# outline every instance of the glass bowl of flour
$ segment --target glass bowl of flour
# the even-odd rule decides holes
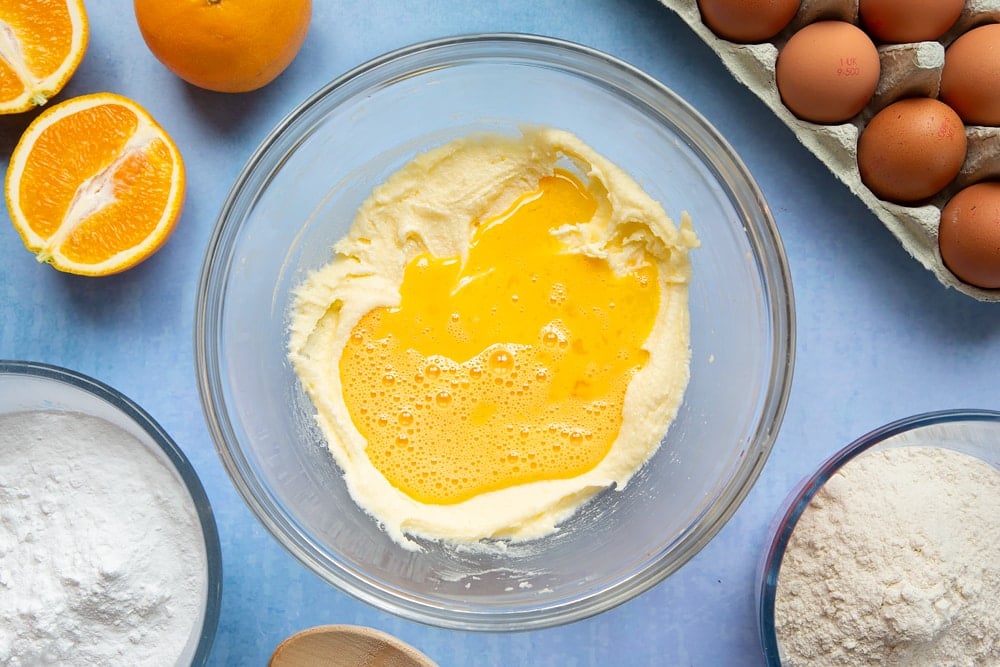
[[[769,545],[760,566],[757,594],[760,639],[768,666],[875,664],[910,667],[1000,664],[1000,561],[996,556],[1000,541],[1000,412],[981,410],[951,410],[918,415],[889,424],[865,435],[828,459],[793,491],[777,515]]]
[[[0,664],[123,664],[202,665],[207,661],[217,626],[221,595],[221,555],[216,526],[206,493],[184,453],[144,410],[109,386],[73,371],[41,363],[0,360],[0,590]]]

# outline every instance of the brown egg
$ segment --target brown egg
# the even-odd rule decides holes
[[[945,265],[963,282],[988,289],[1000,289],[1000,182],[983,182],[965,188],[956,194],[942,210],[939,232],[939,249]]]
[[[863,28],[875,39],[887,43],[904,43],[936,40],[949,30],[960,16],[964,6],[964,0],[859,0],[859,17]]]
[[[966,156],[967,142],[964,126],[957,114],[948,106],[937,100],[929,98],[911,98],[898,101],[888,106],[875,115],[859,136],[857,162],[863,182],[878,198],[904,204],[917,203],[934,195],[947,185],[959,172]]]
[[[962,35],[947,48],[941,77],[940,98],[955,109],[968,125],[1000,126],[1000,24],[989,24],[974,29]]]
[[[801,119],[819,123],[844,123],[859,113],[870,100],[876,88],[880,73],[879,55],[870,38],[854,25],[840,21],[820,21],[809,25],[796,32],[781,50],[776,63],[776,83],[783,102],[791,112]]]
[[[703,22],[718,36],[729,41],[744,43],[756,43],[768,40],[785,28],[799,9],[800,0],[697,0]]]

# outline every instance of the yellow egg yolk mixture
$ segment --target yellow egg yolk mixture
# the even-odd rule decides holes
[[[599,206],[594,195],[567,171],[542,178],[536,191],[525,194],[504,214],[474,224],[467,258],[418,255],[406,264],[399,306],[372,309],[354,327],[342,355],[339,368],[346,407],[367,444],[367,457],[392,485],[419,502],[450,505],[484,493],[531,482],[572,478],[593,469],[608,453],[621,427],[623,399],[632,377],[645,363],[649,353],[643,348],[659,309],[658,270],[650,258],[619,275],[605,258],[568,247],[558,232],[590,221]]]

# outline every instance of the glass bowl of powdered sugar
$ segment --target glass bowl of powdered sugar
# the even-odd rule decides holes
[[[137,404],[101,382],[62,368],[32,362],[0,361],[0,665],[68,664],[81,665],[202,665],[207,659],[217,626],[221,593],[221,556],[217,530],[207,496],[190,462],[162,428]]]
[[[894,422],[865,435],[828,459],[793,491],[778,514],[759,573],[757,600],[761,644],[768,664],[789,667],[873,664],[914,667],[949,665],[1000,665],[1000,478],[1000,411],[958,410],[924,414]]]

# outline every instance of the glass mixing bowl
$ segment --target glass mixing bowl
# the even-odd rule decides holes
[[[42,411],[53,411],[79,413],[102,419],[127,432],[174,473],[178,484],[184,487],[200,523],[203,538],[206,569],[204,579],[203,601],[199,616],[192,620],[191,633],[181,651],[176,664],[198,666],[207,664],[219,620],[222,589],[222,559],[217,528],[211,506],[197,473],[183,452],[162,428],[145,410],[116,390],[97,380],[67,369],[47,364],[28,361],[0,360],[0,414]]]
[[[920,446],[947,448],[976,458],[1000,470],[1000,412],[985,410],[947,410],[916,415],[887,424],[859,438],[823,462],[814,473],[802,480],[784,501],[772,524],[767,548],[758,564],[756,594],[759,639],[768,667],[780,667],[782,663],[781,648],[775,625],[775,607],[778,581],[781,566],[789,540],[799,520],[814,497],[828,480],[845,466],[863,454],[893,448]]]
[[[442,39],[409,47],[364,64],[324,87],[289,114],[254,152],[225,201],[205,257],[198,295],[195,329],[197,373],[204,411],[223,462],[240,494],[260,520],[293,555],[324,579],[361,600],[404,617],[446,627],[489,630],[538,628],[586,617],[630,599],[680,568],[720,530],[749,491],[769,454],[784,412],[792,374],[794,342],[793,298],[783,248],[768,209],[750,174],[731,148],[702,117],[664,86],[623,62],[585,47],[538,36],[491,34]],[[312,271],[332,260],[331,246],[345,234],[357,208],[374,187],[418,153],[458,137],[481,131],[513,132],[521,124],[548,125],[570,131],[630,173],[677,221],[688,210],[703,246],[693,252],[691,381],[679,413],[657,452],[624,489],[601,493],[551,536],[494,554],[474,554],[441,542],[416,553],[399,547],[353,501],[314,421],[314,412],[285,355],[291,291]]]

